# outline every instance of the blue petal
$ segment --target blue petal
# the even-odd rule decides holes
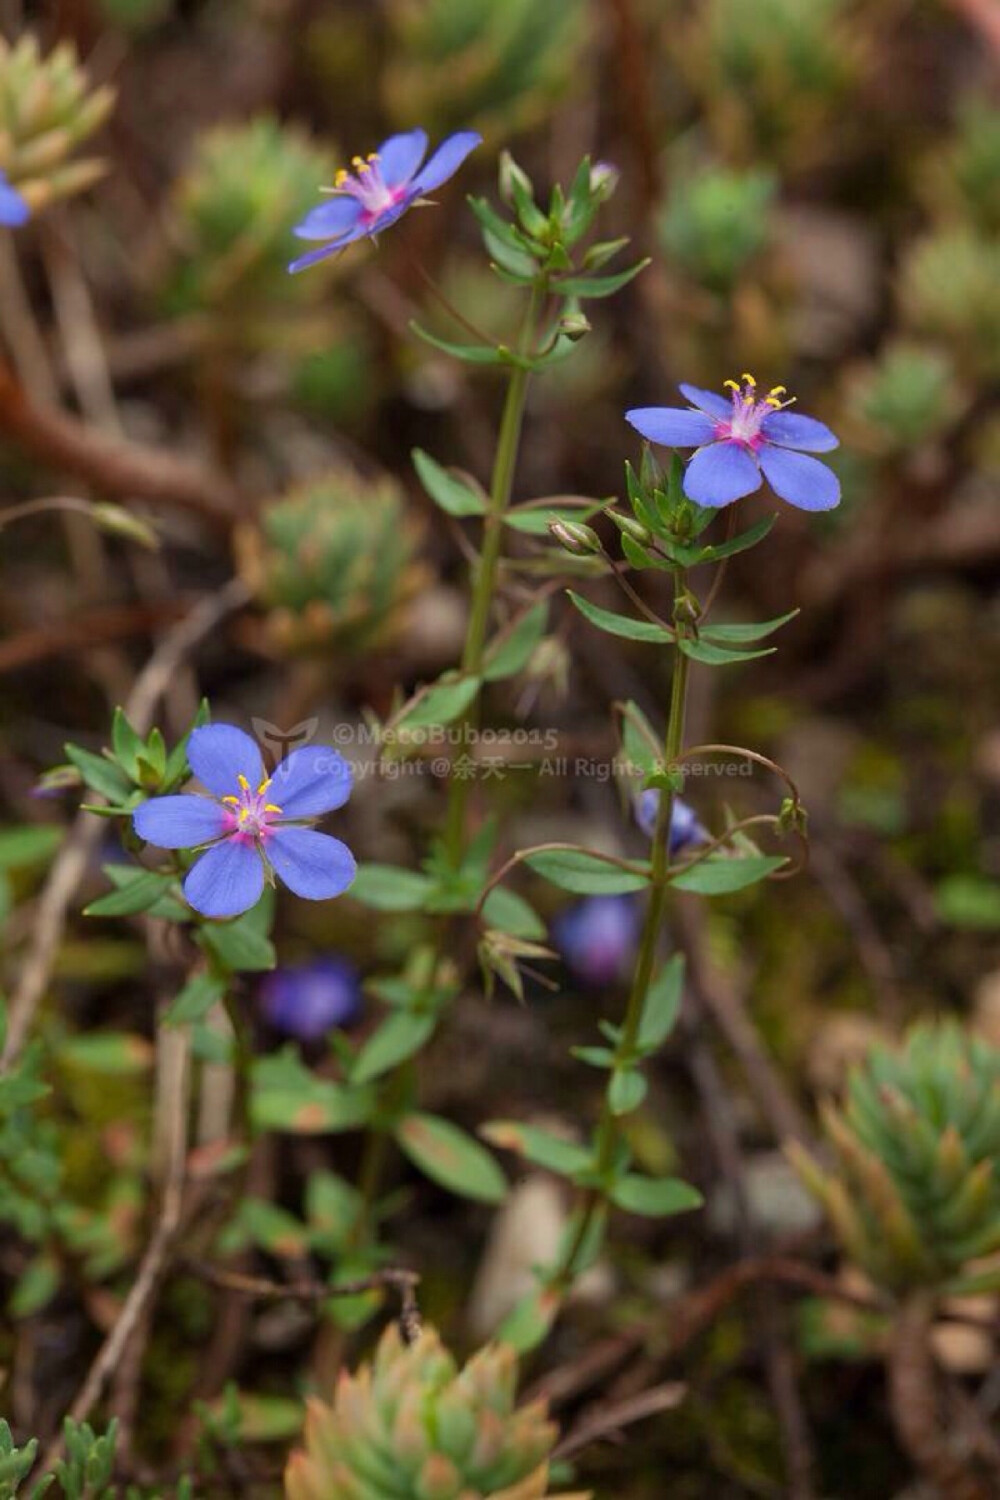
[[[626,419],[635,429],[652,442],[672,447],[697,447],[712,441],[716,435],[716,423],[702,412],[684,409],[660,407],[634,408],[626,412]]]
[[[8,182],[4,173],[0,172],[0,224],[14,228],[22,226],[30,218],[30,209],[25,199]]]
[[[362,214],[362,204],[355,198],[346,194],[332,197],[312,209],[292,232],[300,239],[328,240],[341,237],[356,226]]]
[[[227,838],[206,851],[189,871],[183,883],[185,897],[193,908],[209,918],[226,918],[241,914],[255,905],[263,892],[264,880],[263,863],[255,847],[239,838]]]
[[[264,778],[264,768],[260,751],[255,741],[236,725],[212,724],[193,729],[188,741],[187,756],[192,772],[211,792],[220,797],[237,793],[239,789],[239,776],[243,775],[255,789]]]
[[[180,794],[153,799],[138,806],[133,813],[133,826],[139,837],[157,847],[169,849],[192,848],[222,836],[227,827],[228,820],[224,809],[214,800],[190,794]]]
[[[418,190],[412,186],[406,192],[404,196],[394,204],[382,210],[372,219],[362,226],[361,232],[373,238],[392,225],[405,214],[419,195]]]
[[[716,418],[728,420],[732,415],[732,401],[728,397],[687,384],[681,384],[678,388],[683,396],[694,406]]]
[[[358,225],[335,240],[319,249],[311,251],[291,262],[287,268],[290,273],[294,274],[339,253],[350,244],[371,231],[359,221]]]
[[[414,190],[421,194],[434,190],[450,178],[472,150],[482,142],[482,136],[472,131],[463,131],[452,135],[440,145],[413,181]]]
[[[832,431],[822,422],[806,416],[785,411],[776,411],[764,419],[760,430],[767,441],[785,447],[813,452],[831,451],[839,446],[839,441]]]
[[[328,899],[342,894],[353,882],[357,867],[351,851],[339,840],[312,829],[275,825],[266,845],[267,856],[275,871],[294,894],[310,900]]]
[[[324,745],[308,745],[292,751],[275,769],[268,794],[269,800],[281,807],[284,820],[317,816],[340,807],[348,800],[352,785],[352,773],[349,764],[336,750]]]
[[[388,189],[393,189],[410,180],[415,175],[427,151],[428,137],[423,129],[418,128],[408,132],[394,135],[381,144],[377,152],[378,164],[382,179]]]
[[[764,474],[775,493],[792,505],[807,511],[823,511],[837,507],[841,497],[841,490],[838,478],[828,466],[809,456],[778,447],[766,445],[760,449],[759,460]]]
[[[688,497],[704,507],[719,508],[760,488],[761,476],[756,463],[747,450],[735,443],[726,441],[713,444],[698,451],[687,466],[684,479],[684,490]]]

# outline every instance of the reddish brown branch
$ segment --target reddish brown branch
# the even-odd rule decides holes
[[[26,630],[0,641],[0,674],[20,669],[51,657],[87,650],[157,629],[182,617],[189,607],[189,600],[171,600],[153,604],[113,606],[85,611],[70,621],[60,621]]]
[[[239,512],[238,492],[225,475],[151,447],[99,433],[71,415],[32,404],[7,364],[0,360],[0,433],[16,442],[22,450],[51,469],[64,472],[83,480],[100,492],[124,500],[142,500],[175,505],[199,514],[219,526],[228,525]]]

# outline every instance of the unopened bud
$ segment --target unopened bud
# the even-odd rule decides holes
[[[608,517],[618,528],[621,533],[629,537],[638,544],[645,547],[651,545],[654,539],[651,531],[636,518],[613,510],[605,512]]]
[[[554,521],[549,523],[549,530],[554,539],[568,552],[577,556],[598,555],[603,549],[597,533],[590,527],[582,523],[567,521]]]
[[[150,525],[118,505],[102,502],[92,506],[91,515],[94,522],[102,531],[123,537],[153,551],[159,550],[160,542],[156,532]]]
[[[578,341],[587,335],[591,330],[592,326],[586,316],[581,312],[573,312],[565,315],[561,318],[559,326],[560,333],[574,342]]]
[[[592,167],[590,181],[591,193],[602,202],[606,201],[612,196],[616,189],[620,175],[619,169],[607,162],[598,162]]]
[[[530,198],[534,196],[533,184],[528,176],[507,150],[501,153],[499,165],[499,191],[501,199],[509,206],[515,205],[515,183],[518,190]]]

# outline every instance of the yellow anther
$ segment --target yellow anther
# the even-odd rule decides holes
[[[250,788],[250,784],[247,778],[241,772],[238,776],[238,781],[243,791],[248,791]]]
[[[755,389],[757,383],[754,376],[746,372],[742,372],[741,378],[745,384]]]
[[[264,811],[272,813],[279,814],[282,812],[282,808],[275,804],[267,803],[264,807]]]
[[[370,170],[369,163],[359,156],[352,157],[352,165],[359,174]]]
[[[730,389],[736,393],[740,392],[741,388],[735,380],[728,379],[723,382],[725,387]]]
[[[240,809],[238,816],[238,820],[241,821],[247,818],[250,814],[250,810],[245,807]]]
[[[335,176],[334,182],[335,188],[341,188],[349,179],[351,174],[344,168],[338,170]]]
[[[222,802],[233,804],[235,806],[239,806],[240,799],[234,795],[222,796]]]
[[[783,403],[773,395],[770,395],[765,398],[764,404],[768,405],[776,410],[781,410]]]
[[[257,795],[263,795],[271,784],[272,778],[265,778],[260,784],[257,789]]]
[[[769,397],[779,397],[787,394],[787,388],[782,385],[779,385],[772,388],[769,393]]]
[[[369,153],[367,160],[372,164],[377,164],[380,160],[379,154],[376,152]]]

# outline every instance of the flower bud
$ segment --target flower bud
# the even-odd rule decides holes
[[[549,524],[549,530],[554,539],[568,552],[577,556],[598,555],[603,549],[599,538],[592,528],[582,523],[555,521]]]
[[[622,534],[629,537],[638,544],[645,547],[651,545],[654,539],[652,532],[635,517],[618,512],[612,509],[605,512],[608,517],[616,526]]]
[[[515,184],[517,190],[531,198],[535,195],[532,181],[507,150],[501,153],[499,165],[499,193],[503,202],[510,206],[515,206]]]
[[[560,319],[559,332],[574,342],[578,341],[591,331],[592,325],[582,312],[577,311],[565,315]]]
[[[604,162],[594,163],[591,172],[590,186],[592,195],[600,202],[605,202],[613,195],[617,187],[620,176],[619,169],[610,163]]]

